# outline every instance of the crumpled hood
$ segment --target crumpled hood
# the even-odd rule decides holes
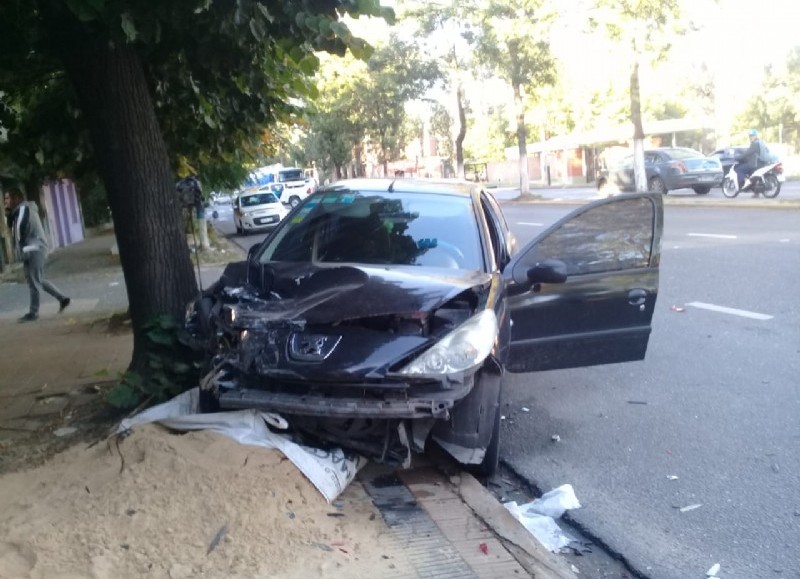
[[[287,262],[261,265],[248,263],[248,280],[252,288],[257,290],[258,298],[252,301],[244,299],[252,313],[267,320],[282,321],[301,319],[310,324],[323,324],[360,318],[392,314],[403,315],[432,311],[464,291],[477,286],[489,285],[491,278],[489,273],[413,266],[401,267],[334,266]],[[229,276],[227,286],[233,281]]]

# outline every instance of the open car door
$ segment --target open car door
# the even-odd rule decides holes
[[[509,293],[509,304],[512,320],[510,352],[506,367],[511,372],[527,372],[639,360],[645,357],[657,295],[661,237],[663,229],[663,202],[660,194],[633,194],[618,196],[584,206],[568,215],[549,228],[513,257],[503,272]]]

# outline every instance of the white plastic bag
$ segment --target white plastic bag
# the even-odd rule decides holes
[[[544,546],[550,551],[557,552],[571,543],[574,539],[563,532],[554,519],[561,517],[566,510],[580,508],[580,504],[571,485],[565,484],[550,491],[532,502],[520,505],[513,501],[504,504],[505,508]]]

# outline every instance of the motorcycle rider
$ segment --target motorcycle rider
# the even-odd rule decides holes
[[[746,177],[759,167],[759,154],[761,150],[761,144],[757,129],[750,129],[748,133],[750,144],[749,148],[741,154],[736,156],[734,160],[737,163],[735,169],[738,179],[738,189],[741,191]],[[756,192],[754,195],[757,196]]]

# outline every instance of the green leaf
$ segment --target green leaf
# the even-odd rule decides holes
[[[124,383],[118,383],[112,387],[106,396],[107,403],[116,408],[123,409],[136,407],[138,405],[140,398],[136,390],[129,385]]]
[[[271,23],[275,22],[275,17],[270,13],[266,5],[262,4],[261,2],[257,2],[256,5],[266,20]]]
[[[253,36],[258,42],[262,41],[265,35],[265,31],[263,23],[261,21],[254,18],[251,18],[249,22],[250,31]]]
[[[121,14],[121,26],[124,33],[128,41],[131,42],[135,41],[137,36],[137,31],[130,13],[125,12]]]
[[[67,7],[81,22],[89,22],[97,19],[98,11],[94,5],[97,0],[66,0]],[[100,0],[100,4],[102,7],[102,0]]]
[[[172,371],[173,371],[177,374],[186,374],[192,369],[191,365],[183,362],[174,362],[171,367]]]
[[[137,389],[141,389],[143,382],[143,377],[139,374],[135,372],[126,372],[123,376],[123,382]]]
[[[149,340],[158,345],[166,346],[170,346],[174,344],[174,335],[167,331],[158,329],[147,332],[147,336]]]
[[[40,147],[35,154],[35,158],[39,165],[44,165],[45,158],[44,157],[44,153],[43,151]]]

